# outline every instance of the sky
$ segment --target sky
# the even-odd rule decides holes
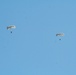
[[[0,75],[76,75],[76,9],[76,0],[0,0]],[[13,33],[11,34],[9,30],[5,29],[10,25],[15,25],[17,29],[13,29]],[[56,33],[62,33],[62,32],[66,35],[62,37],[56,37]],[[58,39],[61,38],[61,40]]]

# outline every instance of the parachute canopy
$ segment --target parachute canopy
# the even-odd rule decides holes
[[[64,36],[64,33],[57,33],[56,36]]]
[[[7,30],[15,29],[17,27],[14,25],[9,25],[11,26],[7,26]]]

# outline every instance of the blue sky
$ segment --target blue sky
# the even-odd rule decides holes
[[[75,34],[76,30],[76,1],[74,0],[52,0],[4,0],[0,1],[0,75],[76,75],[76,32]],[[10,25],[12,24],[16,25],[17,28],[15,30],[14,29],[12,34],[5,28]],[[57,40],[60,39],[54,35],[57,33],[60,33],[58,32],[62,32],[66,35],[64,37],[60,37],[63,39],[61,41]]]

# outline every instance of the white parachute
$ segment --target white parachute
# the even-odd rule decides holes
[[[12,29],[15,29],[17,27],[14,25],[9,25],[11,26],[7,26],[7,30],[10,30],[12,34]]]
[[[62,39],[60,38],[64,36],[64,33],[58,33],[55,35],[59,37],[59,41],[60,40]]]

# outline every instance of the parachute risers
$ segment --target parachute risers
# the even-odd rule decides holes
[[[9,25],[11,26],[7,26],[7,30],[10,30],[12,34],[12,29],[15,29],[17,27],[14,25]]]
[[[56,36],[59,37],[60,37],[59,39],[60,41],[62,36],[63,38],[64,34],[65,33],[57,33]]]

